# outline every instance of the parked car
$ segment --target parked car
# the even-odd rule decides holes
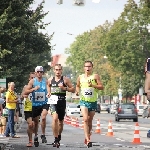
[[[149,109],[148,108],[150,107],[147,106],[143,108],[143,112],[142,117],[145,118],[145,117],[148,118],[149,116]]]
[[[97,104],[96,112],[100,113],[101,111],[101,109],[100,104]]]
[[[141,116],[142,116],[144,109],[144,105],[136,105],[138,111],[138,115]]]
[[[110,109],[112,104],[108,104],[108,107],[106,111],[109,113],[110,113]]]
[[[109,113],[110,112],[108,104],[105,103],[101,103],[100,105],[101,109],[101,111],[107,111]]]
[[[71,103],[73,104],[68,104],[68,106],[66,108],[66,114],[67,116],[76,115],[82,116],[81,109],[80,110],[80,105],[79,104],[75,104]]]
[[[117,105],[116,104],[112,104],[110,108],[110,112],[111,114],[115,114],[117,110]]]
[[[133,119],[134,122],[138,122],[138,116],[137,109],[135,105],[136,104],[129,103],[125,103],[123,104],[119,104],[118,107],[117,111],[115,115],[115,121],[119,121],[121,119]]]

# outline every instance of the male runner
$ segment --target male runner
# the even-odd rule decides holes
[[[34,139],[34,143],[36,147],[39,146],[38,138],[37,134],[38,132],[39,118],[41,114],[41,124],[42,136],[41,134],[42,143],[46,143],[47,141],[45,135],[46,121],[46,117],[48,113],[49,105],[47,103],[47,96],[46,98],[47,92],[47,81],[46,79],[42,77],[44,72],[43,67],[41,66],[37,66],[35,69],[35,71],[36,77],[30,80],[25,90],[25,95],[28,94],[32,93],[32,115],[34,123],[34,131],[35,135]],[[39,88],[36,88],[37,87]]]
[[[145,92],[147,95],[147,99],[150,100],[150,58],[148,58],[145,66],[145,76],[146,74],[145,81]]]
[[[58,147],[60,146],[61,134],[63,130],[63,122],[65,114],[66,104],[66,91],[71,92],[75,92],[75,89],[72,84],[70,79],[66,77],[62,76],[62,68],[61,64],[56,64],[54,67],[54,72],[55,76],[48,79],[48,93],[49,97],[51,94],[52,102],[54,100],[52,97],[54,96],[58,98],[57,99],[58,101],[50,104],[50,109],[53,120],[52,122],[52,126],[53,134],[55,138],[54,140],[53,147]],[[56,99],[55,97],[55,101]]]
[[[92,145],[90,141],[90,138],[92,126],[92,121],[95,114],[95,111],[97,106],[97,102],[98,90],[103,90],[103,86],[101,82],[100,78],[98,74],[93,74],[92,71],[93,67],[93,63],[90,61],[85,61],[84,66],[84,71],[85,73],[81,75],[79,75],[78,79],[77,77],[76,94],[77,95],[79,95],[81,89],[80,104],[80,106],[83,117],[84,123],[84,127],[85,141],[85,145],[86,143],[87,147],[91,147]]]
[[[33,146],[32,137],[33,130],[34,124],[32,120],[32,94],[30,93],[29,95],[25,95],[24,93],[26,86],[27,85],[25,85],[22,91],[21,98],[23,101],[24,99],[24,110],[25,120],[27,121],[28,125],[27,132],[29,140],[29,144],[28,142],[27,147],[31,147]],[[35,77],[35,73],[33,72],[32,71],[29,75],[29,81]],[[37,88],[39,87],[35,87],[35,90],[39,89]]]

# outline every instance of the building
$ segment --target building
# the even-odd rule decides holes
[[[66,62],[67,56],[63,54],[60,54],[52,56],[51,67],[55,66],[55,64],[60,64],[64,67],[68,66],[66,64]]]

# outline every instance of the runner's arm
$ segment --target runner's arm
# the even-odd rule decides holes
[[[33,81],[35,80],[31,79],[26,87],[24,91],[24,95],[28,95],[34,91],[36,91],[39,87],[38,86],[34,87],[33,86]]]
[[[66,84],[67,86],[66,91],[70,92],[75,93],[75,89],[71,82],[72,81],[68,78],[66,78],[66,82],[67,80]]]
[[[97,83],[97,85],[93,85],[91,86],[99,90],[103,90],[104,88],[101,82],[100,77],[98,74],[95,74],[95,79]]]
[[[145,65],[145,80],[144,89],[145,93],[150,93],[150,73],[147,66],[147,62]]]
[[[47,81],[47,95],[49,95],[50,97],[51,93],[51,79],[50,77]]]
[[[150,73],[146,72],[145,84],[144,91],[145,89],[145,93],[150,93]]]
[[[23,101],[25,93],[24,95],[24,93],[26,86],[26,84],[23,88],[20,99]]]
[[[78,93],[79,95],[80,89],[80,75],[77,79],[76,89],[76,93]]]

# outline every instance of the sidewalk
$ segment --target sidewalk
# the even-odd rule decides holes
[[[38,147],[33,146],[33,147],[30,148],[26,147],[27,143],[28,143],[27,128],[27,124],[25,120],[22,120],[22,122],[19,127],[17,131],[16,130],[16,134],[21,138],[6,138],[2,138],[8,142],[4,143],[6,144],[6,146],[4,150],[28,150],[26,149],[31,150],[29,149],[34,150],[38,150],[36,149],[42,150],[40,149],[44,150],[48,150],[52,144],[53,140],[53,136],[51,130],[50,124],[51,123],[47,122],[47,129],[46,134],[47,132],[46,138],[47,136],[48,143],[41,143],[41,137],[40,139],[41,132],[41,128],[39,124],[39,133],[38,138],[39,136],[39,142],[40,146]],[[34,139],[34,134],[33,137]],[[54,149],[56,149],[55,147]]]
[[[6,146],[10,144],[7,143],[9,143],[9,139],[11,138],[7,137],[9,138],[4,137],[0,137],[0,150],[4,150],[2,149],[6,150],[5,149],[7,150]],[[19,117],[19,121],[18,124],[15,124],[15,128],[14,126],[16,133],[18,133],[18,132],[21,128],[21,126],[24,121],[25,120],[21,117]]]

